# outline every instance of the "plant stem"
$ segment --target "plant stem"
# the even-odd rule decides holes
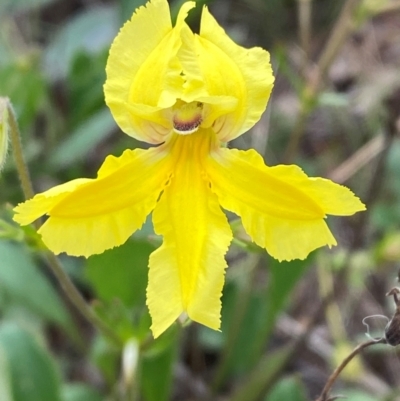
[[[301,102],[301,108],[291,136],[283,157],[284,164],[289,164],[291,163],[297,151],[301,139],[305,130],[307,120],[313,108],[323,80],[327,72],[337,53],[348,36],[354,27],[353,18],[354,13],[361,0],[347,0],[343,7],[322,53],[319,58],[318,63],[312,68],[311,73],[303,91]]]
[[[355,28],[353,18],[355,11],[362,0],[347,0],[343,7],[341,12],[328,40],[327,44],[324,49],[318,61],[317,68],[318,77],[315,84],[319,85],[326,74],[331,64],[336,56],[342,45],[353,30]]]
[[[48,265],[53,274],[56,278],[67,297],[80,313],[95,327],[114,343],[121,346],[121,341],[111,328],[102,321],[95,313],[86,302],[79,291],[65,272],[58,258],[52,253],[46,252],[45,256]],[[10,140],[11,139],[12,150],[25,199],[29,199],[33,197],[34,193],[28,168],[23,155],[20,132],[14,111],[9,100],[7,98],[7,108],[9,116]],[[38,229],[38,222],[34,225]]]
[[[24,194],[25,199],[29,199],[33,197],[34,193],[32,185],[28,168],[24,159],[22,148],[20,131],[17,123],[15,113],[9,100],[6,99],[9,119],[10,135],[12,150],[17,170],[21,184],[22,190]]]
[[[298,6],[298,14],[299,34],[300,42],[303,53],[302,71],[305,73],[307,66],[309,62],[311,42],[311,37],[312,31],[311,22],[312,0],[297,0]]]
[[[395,91],[387,98],[386,103],[389,115],[386,124],[376,163],[375,169],[372,173],[368,188],[363,200],[370,210],[377,201],[386,177],[387,161],[391,148],[397,135],[398,106],[398,101],[400,97],[400,91]],[[364,243],[367,236],[366,234],[368,230],[368,222],[370,218],[370,213],[361,213],[355,221],[353,231],[359,235],[353,237],[353,240],[351,245],[353,249],[360,248]]]
[[[353,176],[362,168],[367,165],[376,157],[383,151],[385,150],[387,145],[386,140],[384,134],[378,134],[361,147],[353,154],[347,159],[337,167],[329,174],[328,173],[328,178],[337,183],[342,184],[349,180]]]

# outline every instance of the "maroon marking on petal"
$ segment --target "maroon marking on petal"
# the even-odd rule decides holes
[[[197,129],[200,125],[202,121],[202,120],[201,116],[196,116],[192,119],[188,121],[183,121],[179,120],[176,116],[173,119],[173,123],[174,129],[178,132],[183,134],[187,133],[188,134],[196,131]]]

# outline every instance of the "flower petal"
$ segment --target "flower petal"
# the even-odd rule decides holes
[[[225,208],[241,216],[245,230],[257,244],[265,248],[274,257],[280,260],[304,259],[312,250],[325,245],[331,246],[337,244],[324,219],[326,214],[339,215],[349,215],[366,208],[361,201],[348,189],[330,181],[319,178],[309,178],[296,166],[283,166],[269,167],[265,165],[260,155],[253,150],[245,151],[226,149],[220,149],[212,153],[208,167],[208,172],[212,186],[212,190],[216,193],[221,204]]]
[[[89,179],[76,179],[54,187],[43,193],[38,194],[33,198],[16,206],[14,209],[15,214],[13,218],[15,221],[21,225],[28,225],[45,214],[61,200],[66,197],[69,193],[73,192],[78,186],[90,181]]]
[[[164,237],[163,245],[150,256],[149,282],[147,292],[147,301],[152,319],[152,330],[155,338],[171,325],[182,312],[186,312],[191,319],[214,329],[219,329],[220,323],[221,294],[224,281],[224,271],[226,267],[225,255],[232,237],[228,222],[220,208],[216,197],[210,190],[202,166],[209,149],[204,131],[187,136],[176,136],[172,151],[175,164],[175,172],[153,213],[153,221],[156,232]]]
[[[115,39],[111,47],[106,69],[107,75],[107,80],[104,87],[106,101],[117,123],[124,132],[140,140],[152,143],[162,143],[171,129],[161,110],[173,105],[181,91],[183,80],[181,73],[182,69],[176,55],[181,44],[180,31],[184,25],[184,20],[189,10],[196,4],[192,2],[184,3],[178,16],[176,27],[172,28],[168,3],[166,0],[152,0],[136,11],[131,20],[124,25]],[[151,119],[144,118],[151,113]]]
[[[248,130],[259,120],[264,111],[272,89],[274,80],[268,52],[260,48],[245,49],[232,41],[208,11],[207,7],[204,7],[201,21],[200,36],[195,35],[195,44],[192,48],[192,57],[196,58],[208,93],[212,96],[230,96],[239,100],[235,110],[220,118],[215,128],[220,140],[224,142],[232,140]],[[188,38],[182,44],[189,43]],[[184,64],[189,70],[190,64]]]
[[[127,149],[120,158],[109,156],[99,171],[98,178],[77,180],[55,187],[14,208],[16,213],[14,219],[21,224],[27,224],[44,214],[50,215],[39,231],[45,244],[56,254],[63,252],[76,256],[88,256],[102,252],[107,249],[123,244],[135,230],[141,227],[146,217],[154,208],[160,193],[169,179],[170,171],[169,159],[164,155],[162,148],[154,148],[147,150],[137,149],[133,151]]]

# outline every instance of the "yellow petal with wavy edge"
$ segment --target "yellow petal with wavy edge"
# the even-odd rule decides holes
[[[186,53],[186,59],[180,58],[185,71],[194,71],[191,66],[196,63],[201,75],[198,79],[205,82],[205,88],[210,96],[231,96],[238,100],[235,110],[220,118],[221,121],[217,121],[214,128],[220,140],[225,142],[233,139],[250,129],[260,118],[267,104],[273,85],[274,80],[268,52],[260,48],[246,49],[235,44],[226,34],[209,12],[206,6],[204,7],[201,21],[200,36],[195,35],[193,40],[187,34],[183,40],[183,45],[187,47]],[[186,33],[182,29],[182,34]]]
[[[149,282],[147,292],[147,301],[152,319],[152,329],[154,337],[157,337],[171,325],[181,313],[186,312],[191,319],[214,329],[219,329],[220,325],[221,294],[224,281],[224,271],[227,265],[224,257],[232,237],[229,225],[225,216],[219,206],[217,198],[210,190],[203,166],[210,148],[210,134],[206,131],[200,131],[188,136],[175,136],[170,146],[175,164],[175,172],[153,213],[153,221],[156,232],[164,237],[163,245],[150,256]]]
[[[331,246],[337,244],[324,219],[326,214],[339,215],[349,215],[365,209],[361,201],[347,188],[326,180],[318,178],[309,178],[297,166],[285,166],[269,167],[265,165],[260,155],[253,150],[243,151],[223,149],[213,152],[209,160],[208,171],[213,190],[217,195],[220,202],[223,207],[241,216],[244,228],[255,242],[266,249],[274,258],[281,260],[304,259],[310,252],[319,247],[326,245]]]
[[[365,206],[348,188],[333,182],[330,180],[318,177],[309,177],[302,171],[300,167],[293,165],[288,166],[284,165],[270,167],[271,173],[277,178],[283,180],[287,180],[288,175],[290,175],[292,184],[298,187],[302,187],[305,192],[317,201],[327,215],[348,216],[355,214],[356,212],[366,210]]]
[[[76,179],[54,187],[43,193],[38,194],[31,199],[18,205],[14,209],[15,214],[13,220],[22,225],[27,225],[44,215],[69,194],[75,190],[78,187],[83,184],[92,181],[89,179]]]
[[[166,0],[152,0],[144,6],[139,8],[132,17],[121,29],[111,47],[106,67],[107,79],[104,88],[106,101],[117,123],[124,132],[140,140],[152,143],[162,143],[172,127],[170,123],[165,117],[161,110],[172,106],[180,94],[183,84],[182,69],[176,55],[181,44],[180,31],[184,25],[184,19],[190,9],[194,7],[195,2],[187,2],[182,6],[178,16],[176,26],[172,28],[168,3]]]
[[[99,171],[98,178],[90,180],[76,180],[51,189],[18,206],[15,210],[17,214],[15,220],[26,224],[43,214],[50,215],[39,231],[46,246],[56,254],[63,252],[76,256],[88,256],[100,253],[107,249],[123,244],[133,232],[141,227],[146,217],[154,208],[160,194],[167,182],[171,173],[171,166],[162,147],[145,150],[126,150],[120,158],[109,156]]]

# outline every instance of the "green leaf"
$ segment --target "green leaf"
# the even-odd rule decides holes
[[[233,295],[231,303],[225,306],[230,309],[225,311],[226,319],[222,329],[224,334],[227,338],[232,335],[231,331],[236,330],[237,332],[235,341],[229,353],[229,361],[227,371],[238,373],[243,373],[247,370],[251,364],[251,360],[253,353],[254,343],[258,335],[258,331],[262,328],[262,323],[264,322],[267,311],[267,306],[264,301],[264,294],[258,290],[254,290],[251,295],[242,321],[239,328],[235,322],[235,312],[238,308],[238,303],[242,302],[242,291],[234,287],[230,289]],[[268,291],[264,287],[263,291]]]
[[[243,373],[249,370],[259,358],[263,348],[268,340],[274,327],[276,319],[285,307],[289,299],[289,295],[310,264],[310,260],[286,262],[279,262],[268,256],[269,275],[267,288],[259,286],[257,290],[252,290],[246,311],[237,333],[234,344],[230,346],[228,361],[225,374],[229,372]],[[237,311],[243,302],[243,294],[239,286],[234,283],[227,283],[224,289],[222,316],[222,332],[229,337],[237,324]]]
[[[313,255],[304,260],[296,260],[288,262],[280,262],[270,257],[268,266],[270,275],[267,289],[259,300],[258,311],[258,327],[255,328],[255,335],[251,345],[251,349],[249,357],[249,363],[252,364],[257,360],[266,342],[269,338],[275,325],[276,320],[279,315],[285,308],[290,299],[290,295],[296,285],[310,265]]]
[[[13,394],[13,401],[61,401],[60,397],[59,378],[52,360],[46,351],[41,347],[38,344],[30,334],[20,328],[16,324],[9,322],[5,322],[0,327],[0,346],[7,358],[10,369]]]
[[[234,395],[231,397],[231,401],[254,401],[259,400],[262,395],[265,394],[275,381],[278,375],[293,355],[293,346],[289,344],[265,354],[260,358],[255,368],[251,372],[247,372],[246,378],[237,388]]]
[[[13,401],[11,382],[11,376],[10,369],[6,353],[0,345],[0,401]]]
[[[105,67],[108,54],[108,48],[103,51],[94,55],[83,52],[79,52],[74,58],[68,79],[68,103],[70,106],[70,112],[68,118],[68,123],[70,127],[75,127],[89,118],[96,112],[104,107],[104,98],[103,87],[106,77]],[[90,68],[86,67],[90,64]]]
[[[250,347],[244,348],[244,357],[248,358],[247,372],[256,363],[254,369],[248,374],[245,382],[239,387],[237,392],[231,401],[250,401],[257,400],[274,382],[293,354],[293,344],[289,344],[267,354],[260,359],[260,357],[263,353],[263,348],[268,340],[276,321],[276,318],[283,309],[290,298],[290,294],[296,284],[310,265],[313,255],[307,259],[302,261],[298,260],[287,262],[279,262],[269,257],[269,271],[270,275],[268,285],[268,289],[264,295],[264,300],[260,305],[258,310],[259,326],[255,332],[248,330]],[[246,344],[237,342],[235,345],[235,357],[240,359],[240,346],[246,347]],[[236,360],[232,357],[232,366],[235,366]]]
[[[145,304],[149,255],[155,249],[153,245],[143,240],[129,240],[123,245],[105,252],[100,255],[94,255],[87,260],[86,269],[86,276],[94,287],[99,298],[104,301],[111,301],[117,297],[128,307]]]
[[[176,358],[178,339],[178,331],[173,326],[165,334],[155,341],[152,347],[158,350],[154,353],[151,349],[143,355],[142,362],[141,387],[145,401],[166,401],[170,399],[170,395],[173,373],[173,365]],[[159,344],[162,344],[162,349]]]
[[[89,118],[83,123],[73,132],[68,137],[64,142],[59,145],[49,159],[49,167],[54,170],[66,168],[79,161],[84,160],[86,155],[92,150],[111,133],[113,128],[115,127],[115,123],[108,109],[104,108]]]
[[[265,337],[269,336],[274,326],[277,317],[282,310],[283,310],[290,298],[289,295],[310,265],[313,256],[309,256],[306,260],[296,260],[288,262],[280,262],[271,258],[269,263],[270,279],[267,292],[266,293],[266,303],[268,307],[263,329]],[[255,352],[258,353],[259,349]]]
[[[74,333],[71,319],[67,312],[58,295],[41,271],[37,268],[31,256],[25,247],[19,244],[8,241],[0,241],[0,293],[11,304],[17,304],[35,313],[48,321],[58,324],[72,335]]]
[[[62,401],[103,401],[103,397],[94,389],[86,384],[80,383],[74,383],[70,384],[63,385],[62,392]]]
[[[66,77],[75,55],[83,51],[93,54],[95,54],[109,47],[117,33],[120,25],[116,7],[92,7],[86,12],[80,13],[76,16],[70,19],[67,23],[63,24],[61,29],[47,48],[45,55],[45,69],[48,75],[54,79],[58,79]]]
[[[284,400],[297,401],[307,401],[306,392],[300,380],[295,377],[289,377],[281,380],[275,385],[268,396],[263,401],[280,401]]]

